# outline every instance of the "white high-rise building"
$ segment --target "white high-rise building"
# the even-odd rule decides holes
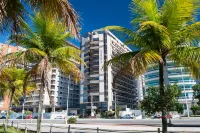
[[[50,92],[50,96],[53,97],[55,107],[55,111],[59,111],[66,110],[67,106],[68,85],[69,83],[69,100],[68,105],[69,109],[69,113],[71,112],[76,114],[79,113],[80,103],[79,97],[80,91],[80,85],[74,81],[73,75],[70,76],[70,80],[69,81],[69,76],[67,76],[57,68],[52,68],[50,72],[49,73],[49,77],[50,85],[49,83]],[[33,78],[33,82],[36,82],[37,87],[37,91],[33,91],[31,95],[27,95],[25,100],[24,109],[27,110],[33,111],[34,113],[38,112],[39,97],[39,93],[41,81],[40,78]],[[49,95],[46,89],[45,90],[43,96],[43,112],[50,112],[52,111],[52,107],[50,104],[50,100]],[[13,109],[18,112],[18,111],[21,112],[23,107],[23,98],[21,98],[21,105],[19,106],[13,106]],[[80,67],[80,63],[76,61],[73,60],[74,63],[79,67]],[[72,44],[70,44],[74,47],[80,49]],[[31,68],[31,64],[29,67]]]
[[[50,85],[49,87],[51,91],[50,94],[51,98],[52,96],[54,101],[55,106],[55,110],[66,110],[67,104],[68,86],[69,83],[69,102],[68,107],[69,105],[69,110],[79,110],[79,84],[75,83],[74,79],[73,81],[73,76],[70,76],[70,80],[69,81],[69,77],[64,74],[57,68],[52,68],[52,69],[49,75],[50,75]],[[38,92],[32,92],[32,95],[26,97],[25,104],[25,109],[30,110],[34,112],[37,112],[39,101],[39,96]],[[45,88],[45,90],[43,96],[43,100],[44,112],[51,112],[52,108],[50,104],[49,94],[48,93]],[[41,90],[40,89],[40,85],[41,83],[39,77],[36,81],[38,87],[37,91]]]
[[[105,69],[104,66],[105,62],[113,58],[113,57],[123,53],[132,51],[126,46],[116,37],[112,33],[108,31],[100,30],[96,30],[88,34],[82,36],[81,49],[82,51],[81,58],[85,61],[86,65],[82,64],[81,66],[81,70],[85,75],[85,79],[81,81],[80,94],[80,104],[86,106],[86,109],[90,110],[92,105],[93,110],[94,109],[103,111],[115,109],[114,108],[115,99],[117,105],[123,105],[123,107],[129,108],[133,109],[137,107],[138,103],[137,80],[133,79],[130,75],[121,75],[116,79],[115,89],[112,85],[114,76],[119,68],[120,64],[109,66]]]

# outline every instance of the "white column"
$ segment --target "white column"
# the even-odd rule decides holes
[[[91,95],[91,116],[94,116],[93,105],[93,95]]]

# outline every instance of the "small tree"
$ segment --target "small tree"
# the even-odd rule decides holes
[[[1,70],[0,77],[0,96],[8,96],[9,100],[8,105],[8,109],[6,118],[5,127],[7,129],[8,120],[9,116],[9,114],[12,104],[16,104],[15,105],[19,104],[19,98],[23,96],[23,88],[24,80],[26,73],[27,72],[23,69],[18,69],[15,67],[12,67],[8,68],[4,68]],[[36,88],[36,87],[35,83],[31,82],[27,82],[27,84],[25,88],[26,92],[26,94],[30,94],[30,92]],[[27,81],[29,79],[28,77]]]
[[[199,99],[198,100],[197,104],[200,105],[200,84],[197,84],[192,87],[193,91],[193,100],[195,99]]]
[[[175,112],[176,110],[179,114],[183,114],[184,110],[183,105],[179,103],[175,103],[174,108],[175,106]]]
[[[193,115],[196,115],[196,113],[199,109],[200,111],[200,106],[197,105],[193,105],[191,108]]]
[[[155,114],[157,112],[161,112],[163,107],[164,108],[165,108],[167,112],[172,111],[177,111],[181,113],[183,112],[183,108],[181,108],[182,105],[178,103],[178,97],[180,96],[181,92],[180,88],[176,85],[170,85],[166,87],[165,88],[165,95],[163,99],[165,104],[162,104],[161,100],[160,99],[161,97],[159,91],[159,87],[151,87],[147,89],[147,91],[148,95],[144,97],[143,101],[141,101],[141,109],[143,110],[148,114]]]

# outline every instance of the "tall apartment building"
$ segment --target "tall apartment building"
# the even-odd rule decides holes
[[[50,96],[53,97],[55,105],[55,109],[56,111],[61,110],[66,110],[67,104],[68,86],[69,83],[69,102],[68,107],[69,105],[69,110],[74,110],[78,111],[79,109],[79,84],[75,83],[74,79],[73,81],[73,76],[67,76],[57,68],[52,68],[52,69],[49,75],[50,75],[50,84],[49,89],[50,87],[51,92]],[[26,97],[25,104],[25,109],[32,110],[30,111],[37,112],[38,110],[39,98],[39,94],[36,92],[32,92],[32,95]],[[43,93],[43,98],[44,112],[51,112],[52,108],[50,104],[49,96],[47,91],[45,89],[44,95]],[[41,83],[39,77],[36,81],[38,88],[37,90],[39,91],[40,87],[39,87]]]
[[[49,74],[50,83],[49,87],[51,91],[50,94],[50,96],[54,98],[55,111],[61,111],[66,110],[67,106],[68,87],[69,85],[69,100],[68,105],[69,111],[67,112],[71,113],[71,112],[76,114],[79,113],[80,102],[79,97],[80,91],[79,93],[80,87],[80,85],[74,81],[73,75],[69,76],[67,76],[61,71],[57,68],[52,68],[51,72]],[[34,112],[37,112],[38,110],[39,99],[39,95],[37,92],[33,92],[32,95],[28,96],[27,97],[25,101],[25,108]],[[50,104],[50,100],[49,95],[46,89],[43,95],[43,104],[44,108],[43,112],[50,112],[52,111],[52,107]],[[38,88],[37,90],[41,89],[39,87],[41,83],[39,77],[36,81]],[[80,62],[75,61],[73,60],[74,63],[79,67],[80,67]],[[70,44],[74,47],[80,49],[72,44]]]
[[[116,105],[124,105],[128,108],[132,108],[132,109],[137,107],[138,98],[137,87],[137,81],[129,75],[119,76],[116,81],[115,87],[114,89],[112,85],[113,81],[113,78],[120,66],[120,64],[109,66],[105,69],[104,66],[105,62],[109,60],[113,57],[122,53],[130,52],[131,50],[126,46],[116,37],[112,33],[108,31],[100,30],[96,30],[86,34],[82,37],[81,48],[82,52],[81,57],[87,65],[81,64],[81,70],[85,75],[85,79],[81,81],[80,94],[80,103],[83,107],[85,105],[88,112],[91,108],[99,110],[104,111],[110,110],[114,108],[114,101],[116,100]]]
[[[193,96],[193,92],[192,88],[196,83],[196,81],[192,78],[191,74],[188,70],[181,66],[176,66],[175,63],[169,60],[167,60],[167,66],[168,76],[164,77],[168,80],[169,84],[175,84],[175,83],[182,89],[182,93],[178,100],[179,100],[179,102],[183,104],[186,110],[186,102],[189,106],[189,108],[190,108],[192,101]],[[145,88],[147,88],[151,86],[159,86],[159,70],[157,65],[152,65],[148,70],[146,74],[145,75]]]
[[[66,110],[67,102],[68,82],[69,84],[69,90],[70,88],[69,95],[69,110],[76,112],[79,110],[79,104],[80,106],[79,99],[79,84],[76,84],[74,80],[73,81],[73,76],[70,76],[70,80],[69,81],[69,77],[65,75],[57,68],[52,68],[51,72],[49,74],[50,83],[51,95],[53,97],[55,104],[56,111],[57,110]],[[38,109],[39,95],[37,92],[32,92],[32,94],[31,95],[26,97],[25,102],[25,110],[29,110],[35,112],[37,112]],[[20,47],[13,46],[5,44],[0,44],[1,49],[1,53],[4,55],[12,52],[16,52],[21,50],[25,50],[24,48]],[[43,98],[44,112],[49,112],[52,110],[51,109],[48,92],[46,90],[43,95]],[[8,98],[7,97],[3,98],[5,99],[1,98],[0,105],[0,110],[7,110],[7,109]],[[13,106],[13,109],[16,111],[22,111],[22,106],[23,100],[21,97],[21,105],[19,106]],[[39,78],[35,79],[33,79],[34,83],[35,81],[37,85],[37,89],[39,92],[40,87],[39,87],[41,83]],[[76,63],[77,65],[81,65],[77,62]]]

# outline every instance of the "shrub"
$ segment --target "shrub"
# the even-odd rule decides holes
[[[73,117],[72,117],[68,119],[68,124],[75,124],[77,121],[77,119]]]
[[[33,113],[30,111],[26,111],[24,112],[26,116],[31,115]]]
[[[199,109],[200,111],[200,106],[194,105],[191,107],[191,109],[193,113],[193,115],[196,115],[196,113]]]
[[[107,112],[102,112],[101,114],[101,118],[107,118],[108,117],[106,113]]]

